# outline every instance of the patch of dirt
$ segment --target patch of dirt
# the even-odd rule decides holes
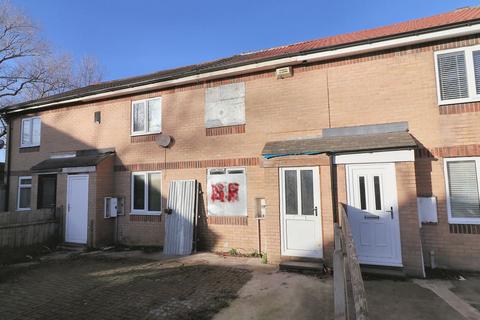
[[[19,263],[37,261],[39,260],[39,258],[54,251],[55,250],[53,245],[33,245],[28,247],[16,248],[0,248],[0,266],[4,266]]]
[[[465,278],[467,278],[471,276],[479,277],[480,276],[480,272],[465,271],[459,270],[453,270],[437,268],[433,269],[429,268],[426,268],[425,271],[426,271],[426,275],[428,279],[454,280],[461,280]]]

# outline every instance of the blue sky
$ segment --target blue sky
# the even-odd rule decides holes
[[[78,57],[85,55],[95,55],[104,66],[106,79],[115,79],[206,61],[239,53],[385,25],[444,12],[465,6],[480,5],[480,1],[444,0],[362,1],[358,0],[314,1],[290,1],[256,0],[231,1],[225,0],[205,1],[102,0],[12,0],[14,4],[22,8],[42,27],[44,36],[57,50],[69,52]]]
[[[249,51],[262,49],[327,36],[361,30],[450,11],[462,7],[480,5],[480,1],[446,0],[405,0],[399,1],[369,0],[315,0],[276,1],[272,0],[245,0],[241,1],[215,0],[194,1],[170,0],[159,1],[149,0],[10,0],[22,9],[43,29],[43,36],[57,51],[70,53],[79,58],[87,54],[97,57],[103,67],[106,80],[144,74],[169,68],[198,63]],[[0,150],[0,162],[5,157]]]

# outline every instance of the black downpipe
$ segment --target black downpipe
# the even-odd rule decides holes
[[[2,208],[6,211],[9,211],[9,202],[10,188],[11,160],[11,141],[12,139],[11,134],[12,130],[11,125],[11,119],[4,117],[6,123],[8,128],[6,150],[6,158],[5,156],[6,162],[5,164],[6,168],[6,173],[4,178],[5,188],[6,186],[5,195],[5,208]]]
[[[337,167],[335,163],[334,162],[334,154],[329,154],[330,160],[330,166],[331,184],[332,206],[333,215],[334,223],[338,223],[339,222],[338,211],[338,198],[337,177]]]

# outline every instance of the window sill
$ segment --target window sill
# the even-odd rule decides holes
[[[39,145],[23,145],[25,146],[20,146],[19,149],[27,149],[38,148],[41,146]]]
[[[163,133],[160,131],[156,132],[151,132],[135,133],[131,133],[131,137],[144,136],[153,135],[157,135]]]
[[[449,224],[468,224],[480,224],[480,218],[464,218],[456,219],[450,218],[448,221]]]
[[[129,213],[129,215],[142,216],[159,216],[163,213],[159,212],[154,212],[140,211],[136,211],[138,212],[133,212]]]
[[[16,211],[19,212],[32,211],[32,209],[30,208],[17,208]]]

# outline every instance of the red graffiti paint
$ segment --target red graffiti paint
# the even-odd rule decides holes
[[[214,202],[218,200],[219,201],[224,202],[225,200],[225,190],[224,192],[225,186],[221,183],[211,184],[212,187],[211,200]]]
[[[230,202],[235,202],[239,200],[239,184],[237,183],[229,183],[228,186],[228,190],[227,201]]]

